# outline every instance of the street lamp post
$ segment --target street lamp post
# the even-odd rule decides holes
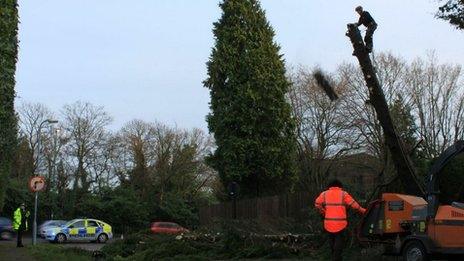
[[[56,120],[46,119],[39,124],[37,136],[37,159],[36,168],[38,167],[40,159],[40,148],[41,144],[40,140],[41,136],[41,131],[43,124],[47,123],[50,124],[58,123],[58,121]],[[38,193],[36,190],[35,195],[34,215],[33,228],[33,237],[32,244],[34,245],[36,244],[37,228],[37,215],[38,197]]]
[[[58,136],[60,131],[59,127],[54,130],[53,141],[53,161],[52,172],[49,179],[49,187],[51,192],[52,190],[56,184],[57,176],[57,166],[56,160],[57,162],[57,156],[59,148],[57,148],[58,138]],[[49,199],[51,199],[51,219],[55,218],[54,217],[54,209],[53,204],[54,198],[53,196]]]

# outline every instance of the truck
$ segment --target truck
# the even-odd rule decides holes
[[[346,34],[350,39],[354,50],[353,54],[357,59],[363,73],[369,93],[369,101],[376,111],[377,117],[383,129],[385,141],[390,152],[397,172],[397,176],[403,185],[406,194],[385,192],[380,194],[377,199],[370,202],[366,212],[359,224],[357,230],[357,235],[360,242],[368,244],[381,244],[384,248],[385,254],[402,255],[405,261],[425,261],[437,256],[443,256],[460,260],[464,254],[464,203],[456,202],[449,204],[441,204],[440,200],[439,181],[440,173],[447,164],[458,155],[464,152],[464,140],[458,140],[438,157],[428,172],[425,184],[418,179],[408,153],[395,129],[384,94],[379,82],[369,53],[366,49],[359,30],[355,24],[348,24],[348,30]]]

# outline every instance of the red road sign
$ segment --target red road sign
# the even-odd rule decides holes
[[[33,176],[35,177],[31,177],[28,184],[29,185],[29,189],[33,192],[35,192],[42,191],[45,187],[45,178],[42,176]]]

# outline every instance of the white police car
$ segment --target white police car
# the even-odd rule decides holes
[[[74,219],[59,227],[54,227],[46,230],[45,234],[45,238],[51,242],[63,243],[67,241],[89,241],[94,242],[105,243],[109,239],[113,237],[112,229],[110,225],[102,221],[94,219],[89,219]]]

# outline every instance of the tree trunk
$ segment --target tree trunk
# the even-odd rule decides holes
[[[419,183],[413,168],[411,161],[408,156],[400,139],[395,130],[384,94],[379,82],[370,58],[363,41],[359,29],[355,26],[349,23],[347,35],[352,43],[354,50],[353,56],[354,54],[358,60],[368,88],[370,102],[376,111],[377,117],[382,127],[387,145],[391,153],[394,164],[400,179],[407,193],[420,196],[425,196],[423,185]]]

